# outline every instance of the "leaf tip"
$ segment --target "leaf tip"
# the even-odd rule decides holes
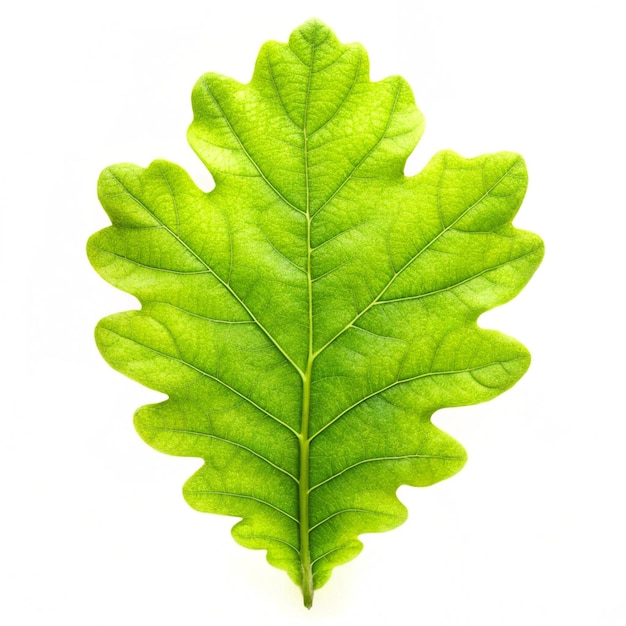
[[[318,18],[312,17],[294,31],[309,43],[313,46],[317,46],[324,42],[329,36],[334,36],[333,32],[323,21]]]

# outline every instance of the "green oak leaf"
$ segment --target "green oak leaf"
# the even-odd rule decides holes
[[[186,500],[196,510],[240,517],[232,532],[237,542],[249,548],[266,550],[269,563],[286,571],[302,589],[305,605],[311,607],[313,591],[326,583],[333,568],[354,558],[362,548],[358,535],[392,529],[405,521],[408,512],[395,495],[399,485],[427,486],[458,473],[467,458],[461,445],[430,422],[435,410],[487,401],[514,385],[530,365],[528,351],[511,337],[477,327],[478,315],[515,297],[541,262],[544,246],[536,235],[516,229],[510,224],[524,196],[528,176],[521,156],[503,152],[467,159],[447,150],[436,155],[418,176],[406,177],[403,169],[424,128],[408,84],[400,76],[370,83],[366,51],[358,44],[342,45],[327,26],[313,19],[293,32],[287,45],[269,41],[261,49],[252,81],[246,85],[216,74],[203,75],[193,91],[194,118],[188,141],[215,178],[215,190],[203,193],[178,165],[156,160],[146,169],[126,163],[105,169],[99,181],[99,198],[113,225],[93,235],[87,244],[90,261],[104,279],[139,299],[142,309],[105,317],[96,328],[97,346],[111,366],[146,386],[169,395],[167,401],[139,408],[134,419],[138,433],[152,447],[168,454],[203,458],[205,464],[183,487]]]

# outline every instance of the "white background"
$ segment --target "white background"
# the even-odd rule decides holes
[[[625,421],[623,255],[626,172],[624,153],[624,20],[619,1],[339,1],[59,1],[16,3],[0,15],[1,110],[0,227],[2,392],[0,442],[0,622],[9,626],[44,625],[176,624],[367,625],[394,623],[452,626],[614,626],[626,624],[624,466]],[[186,143],[191,86],[202,73],[213,70],[248,82],[259,46],[267,39],[286,41],[292,29],[313,15],[327,22],[343,42],[361,41],[370,53],[373,80],[400,73],[408,80],[427,119],[427,131],[406,171],[413,173],[441,148],[453,148],[466,157],[504,149],[523,153],[530,172],[530,188],[516,224],[544,236],[547,256],[533,280],[514,302],[482,318],[482,324],[503,330],[527,344],[535,359],[527,375],[514,389],[488,404],[441,412],[435,421],[465,444],[471,459],[460,475],[429,489],[400,489],[411,518],[395,532],[365,536],[362,556],[337,570],[309,612],[302,608],[299,591],[282,572],[267,565],[263,553],[241,549],[228,535],[233,519],[192,512],[181,497],[181,485],[201,462],[159,455],[134,434],[131,415],[138,406],[159,397],[108,368],[91,340],[93,325],[104,315],[136,306],[133,300],[104,283],[89,266],[83,249],[88,235],[108,224],[94,193],[100,169],[123,160],[145,165],[157,157],[183,164],[204,189],[212,182]]]

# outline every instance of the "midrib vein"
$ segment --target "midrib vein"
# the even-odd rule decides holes
[[[307,608],[312,607],[313,593],[313,579],[310,544],[309,488],[310,487],[309,428],[311,401],[311,383],[313,360],[313,302],[311,260],[312,255],[311,238],[310,190],[308,155],[308,138],[307,131],[309,103],[315,53],[315,41],[311,47],[311,55],[302,125],[303,139],[303,150],[306,202],[307,246],[307,261],[306,268],[308,295],[308,309],[309,327],[307,364],[303,379],[301,423],[301,431],[299,437],[300,457],[299,490],[299,518],[301,575],[302,573],[301,585],[304,603]]]

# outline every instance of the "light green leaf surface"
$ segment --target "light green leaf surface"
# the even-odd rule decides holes
[[[216,74],[203,75],[193,91],[194,120],[189,131],[189,142],[215,178],[215,190],[203,193],[179,166],[157,160],[146,169],[125,163],[104,170],[99,181],[99,197],[113,224],[91,237],[88,246],[89,259],[104,279],[140,299],[141,310],[115,314],[99,322],[95,337],[105,359],[120,372],[170,397],[167,401],[138,409],[134,422],[142,439],[165,454],[204,458],[204,465],[184,486],[185,499],[197,510],[240,517],[232,536],[245,547],[266,550],[269,563],[283,569],[302,589],[306,606],[334,569],[360,553],[359,534],[394,529],[408,514],[395,495],[399,485],[427,486],[459,472],[467,457],[461,445],[430,422],[434,410],[488,401],[513,385],[529,367],[529,352],[517,341],[494,331],[477,328],[479,314],[514,297],[530,278],[544,254],[541,239],[510,225],[525,193],[527,177],[523,159],[514,153],[498,153],[467,159],[447,150],[436,155],[418,176],[404,177],[404,164],[423,131],[423,119],[403,78],[369,82],[367,54],[359,44],[342,45],[325,25],[314,19],[293,32],[288,45],[270,42],[262,46],[252,81],[246,85]]]

